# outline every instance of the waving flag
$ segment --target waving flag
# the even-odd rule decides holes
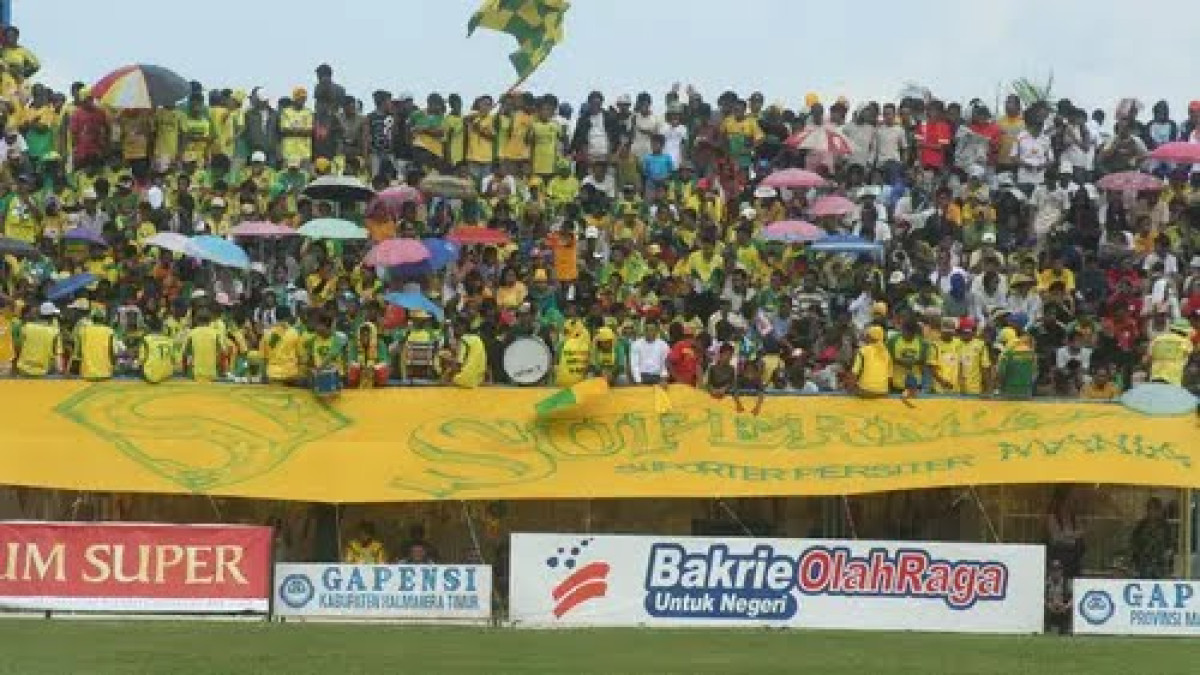
[[[535,408],[539,417],[544,417],[558,411],[577,407],[607,395],[609,388],[607,380],[601,376],[585,380],[570,387],[564,388],[537,403]]]
[[[563,18],[570,5],[566,0],[485,0],[484,4],[472,17],[468,24],[468,36],[480,27],[510,34],[518,41],[519,49],[510,55],[510,60],[520,79],[524,80],[543,62],[555,45],[563,41]]]

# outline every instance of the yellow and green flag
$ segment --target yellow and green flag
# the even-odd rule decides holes
[[[535,406],[538,417],[544,417],[556,412],[577,407],[606,396],[610,390],[607,380],[601,377],[587,379],[572,386],[561,389],[550,396],[538,402]]]
[[[473,15],[468,24],[468,37],[479,27],[487,28],[512,35],[518,42],[518,50],[509,56],[519,78],[524,79],[540,66],[554,46],[563,41],[563,18],[570,5],[566,0],[485,0],[483,6]]]

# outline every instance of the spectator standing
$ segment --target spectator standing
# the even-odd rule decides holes
[[[631,347],[630,358],[633,381],[637,384],[652,385],[661,384],[668,374],[667,361],[670,351],[670,347],[660,336],[659,324],[655,322],[647,322],[643,336],[634,341]]]

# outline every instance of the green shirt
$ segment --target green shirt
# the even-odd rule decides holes
[[[997,376],[1000,396],[1004,398],[1019,398],[1026,399],[1032,397],[1034,384],[1037,372],[1037,361],[1035,352],[1027,349],[1008,349],[1002,353],[998,361]]]

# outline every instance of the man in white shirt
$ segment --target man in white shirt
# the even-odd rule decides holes
[[[674,106],[667,110],[666,123],[663,128],[664,144],[663,152],[672,158],[674,167],[682,167],[684,158],[683,153],[688,137],[688,130],[682,119],[681,108]]]
[[[637,384],[648,384],[653,385],[661,383],[667,374],[667,358],[671,348],[660,336],[660,330],[658,324],[653,322],[647,322],[645,329],[645,336],[636,340],[632,344],[630,354],[630,362],[633,380]]]
[[[885,178],[888,183],[894,182],[895,174],[901,170],[904,162],[904,154],[908,146],[907,132],[897,119],[895,106],[887,103],[883,108],[883,114],[882,123],[877,127],[875,135],[875,166],[885,171]]]
[[[1012,158],[1018,162],[1017,182],[1023,189],[1043,184],[1045,179],[1045,171],[1052,158],[1051,136],[1044,132],[1041,115],[1034,113],[1026,113],[1026,129],[1019,134],[1012,150]]]

